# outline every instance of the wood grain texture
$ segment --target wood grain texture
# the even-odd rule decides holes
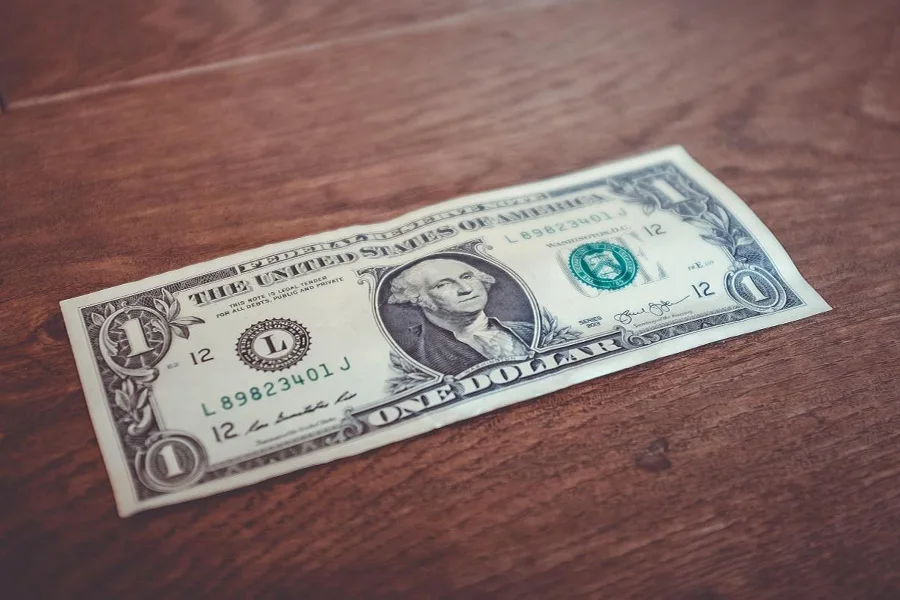
[[[13,110],[0,117],[0,578],[7,597],[591,598],[753,599],[774,598],[892,599],[900,597],[900,342],[900,76],[900,3],[816,1],[606,0],[524,7],[226,68]],[[117,516],[59,311],[59,300],[259,245],[351,224],[382,220],[453,196],[533,180],[679,142],[748,202],[835,310],[824,315],[683,353],[356,457],[226,494],[121,520]],[[80,72],[107,68],[96,62],[77,66],[69,81],[82,82]]]
[[[430,27],[445,20],[463,20],[496,11],[515,10],[551,0],[523,0],[514,4],[497,0],[392,0],[388,2],[356,2],[348,0],[327,0],[315,2],[289,2],[282,0],[212,0],[198,3],[190,0],[155,0],[151,2],[123,2],[116,0],[94,0],[88,6],[77,0],[9,0],[0,11],[0,81],[14,103],[142,78],[180,76],[195,69],[217,69],[235,62],[253,62],[271,54],[304,52],[323,44],[379,37],[395,32]]]

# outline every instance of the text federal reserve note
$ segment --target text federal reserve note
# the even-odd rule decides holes
[[[816,314],[830,308],[802,278],[780,244],[743,202],[679,148],[672,148],[547,181],[455,199],[387,222],[324,233],[245,252],[63,302],[62,308],[94,425],[121,515],[205,496],[361,452],[596,377],[694,347]]]

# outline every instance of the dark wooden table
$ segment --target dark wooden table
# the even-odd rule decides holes
[[[0,9],[0,80],[5,114],[0,117],[0,596],[6,598],[663,598],[701,600],[736,598],[900,598],[900,6],[898,0],[602,0],[425,0],[285,2],[255,0],[5,1]],[[458,195],[542,178],[678,142],[742,196],[785,246],[804,275],[836,309],[828,314],[674,356],[363,455],[220,496],[123,519],[117,517],[57,301],[233,252],[350,224],[378,221]]]

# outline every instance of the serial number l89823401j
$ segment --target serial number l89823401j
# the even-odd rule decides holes
[[[305,386],[333,376],[342,371],[350,371],[352,367],[348,358],[344,357],[339,366],[334,370],[324,363],[308,368],[303,372],[282,376],[273,381],[267,381],[257,386],[251,387],[245,391],[241,390],[229,395],[223,395],[218,401],[208,404],[204,401],[201,405],[204,416],[211,417],[223,411],[230,411],[245,406],[250,403],[261,401],[266,398],[277,396],[298,387]]]

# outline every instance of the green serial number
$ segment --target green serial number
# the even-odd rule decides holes
[[[576,229],[582,226],[594,225],[621,217],[627,216],[627,212],[624,208],[612,215],[605,211],[596,212],[585,216],[566,220],[542,227],[532,229],[518,232],[518,237],[524,240],[529,240],[542,237],[546,235],[552,235]],[[520,241],[513,236],[504,235],[508,243],[516,243]]]
[[[324,362],[317,366],[308,368],[304,374],[299,373],[281,377],[274,381],[268,381],[259,386],[250,387],[247,391],[242,390],[229,395],[222,396],[217,403],[212,403],[212,410],[204,401],[201,406],[204,415],[210,417],[216,414],[219,410],[227,411],[244,406],[251,402],[255,402],[287,392],[296,387],[308,385],[335,375],[334,371]],[[344,357],[342,362],[336,370],[341,371],[351,371],[351,364],[348,358]]]

